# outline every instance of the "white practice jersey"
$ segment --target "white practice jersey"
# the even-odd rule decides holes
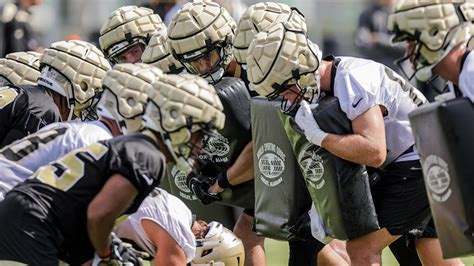
[[[113,138],[110,130],[100,121],[81,122],[77,121],[63,122],[50,124],[39,131],[24,138],[16,141],[0,150],[0,201],[1,199],[1,194],[6,192],[19,183],[24,181],[35,172],[38,168],[58,159],[67,153],[75,149],[90,145],[99,141]]]
[[[388,151],[387,158],[384,166],[393,161],[403,161],[420,159],[415,151],[398,157],[411,147],[415,143],[408,117],[409,113],[419,106],[427,102],[423,94],[406,81],[399,75],[389,68],[379,63],[369,60],[350,57],[339,57],[341,60],[337,67],[334,83],[334,96],[339,99],[341,109],[351,121],[364,113],[371,108],[378,105],[384,106],[387,111],[384,115],[384,120],[386,135],[386,142]]]
[[[155,188],[143,202],[137,211],[131,215],[124,221],[118,225],[114,231],[118,237],[134,241],[138,246],[155,258],[156,252],[156,247],[144,231],[141,221],[146,219],[155,223],[164,229],[172,237],[185,253],[188,264],[195,257],[195,237],[191,229],[193,221],[192,214],[190,210],[181,200],[161,189]]]
[[[469,98],[473,103],[474,101],[474,54],[473,52],[469,52],[462,66],[462,68],[459,79],[459,87],[463,95],[463,96]]]

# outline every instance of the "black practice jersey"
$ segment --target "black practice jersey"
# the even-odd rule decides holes
[[[201,155],[200,158],[207,162],[211,161],[201,170],[205,175],[212,175],[227,170],[235,161],[245,147],[252,139],[250,124],[250,97],[243,81],[237,78],[225,77],[214,86],[223,106],[223,111],[226,117],[226,122],[224,128],[215,135],[208,139],[205,147],[206,151],[205,155]]]
[[[123,215],[134,213],[148,194],[159,184],[165,174],[165,157],[156,144],[150,137],[142,134],[134,134],[119,137],[104,141],[72,151],[60,159],[40,168],[30,179],[17,186],[12,190],[28,195],[37,203],[38,208],[47,209],[49,214],[47,223],[59,231],[63,239],[57,243],[61,252],[59,258],[69,263],[77,263],[92,257],[95,252],[88,237],[87,222],[87,209],[89,204],[100,191],[109,178],[115,174],[120,174],[131,182],[137,188],[138,194],[133,203],[124,211]]]
[[[14,141],[37,131],[44,126],[51,123],[61,121],[60,113],[51,96],[47,93],[45,88],[38,86],[32,86],[25,85],[21,86],[10,86],[0,88],[0,149]]]

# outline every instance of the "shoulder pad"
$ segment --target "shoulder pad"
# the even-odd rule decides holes
[[[234,96],[240,95],[244,96],[250,99],[250,96],[247,88],[243,80],[239,78],[231,77],[223,77],[218,83],[214,84],[214,88],[215,88],[218,95],[226,94],[227,95],[233,94]]]

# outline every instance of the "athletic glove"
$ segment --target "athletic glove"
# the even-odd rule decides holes
[[[309,215],[306,211],[302,216],[301,215],[293,226],[289,227],[289,231],[288,240],[291,241],[306,241],[315,239],[312,235],[311,230],[311,220]]]
[[[320,146],[324,138],[329,134],[321,130],[312,113],[311,108],[307,101],[303,100],[300,104],[300,107],[295,116],[295,121],[299,127],[303,130],[304,134],[308,140],[310,142],[319,146]]]
[[[125,243],[112,232],[112,240],[110,245],[110,249],[108,254],[102,255],[95,253],[94,260],[93,258],[92,266],[102,265],[125,266],[143,266],[143,259],[149,258],[149,254],[145,252],[141,252],[134,249],[131,244]]]
[[[207,205],[213,202],[222,200],[221,194],[215,193],[209,193],[208,190],[216,181],[217,177],[210,177],[198,174],[193,171],[188,176],[186,180],[186,184],[193,194],[205,205]]]

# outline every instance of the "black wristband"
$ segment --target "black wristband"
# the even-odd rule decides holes
[[[224,172],[219,173],[217,177],[217,181],[219,186],[224,189],[229,188],[234,188],[234,186],[229,183],[227,175],[227,171],[222,171]]]

